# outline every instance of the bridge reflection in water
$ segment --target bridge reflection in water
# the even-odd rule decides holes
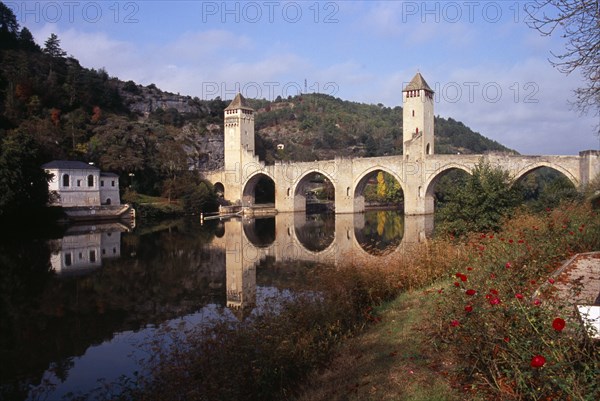
[[[302,213],[283,213],[270,218],[258,219],[228,220],[223,222],[219,230],[219,237],[214,239],[210,246],[222,250],[225,255],[227,306],[234,309],[252,308],[256,303],[256,267],[269,256],[276,262],[294,262],[299,261],[337,265],[355,260],[385,264],[397,260],[398,254],[403,252],[404,248],[423,241],[433,232],[433,215],[402,216],[395,213],[381,211],[364,214],[309,215]],[[401,239],[396,235],[397,241],[389,240],[383,235],[391,226],[394,231],[400,231]],[[377,241],[368,234],[374,231],[380,236]],[[391,224],[386,225],[389,219],[395,219]]]

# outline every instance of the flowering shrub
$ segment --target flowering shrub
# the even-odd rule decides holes
[[[457,380],[469,382],[481,392],[488,392],[493,399],[600,400],[600,361],[598,346],[587,341],[584,329],[577,319],[574,308],[567,300],[558,298],[551,274],[569,257],[576,253],[600,249],[600,218],[586,206],[564,205],[560,208],[540,215],[519,214],[505,223],[497,233],[469,237],[470,256],[468,277],[462,281],[464,266],[458,265],[452,273],[451,281],[442,294],[432,293],[440,298],[434,318],[429,326],[435,347],[452,352],[461,368]]]

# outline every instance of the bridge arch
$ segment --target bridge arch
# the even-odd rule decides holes
[[[311,191],[311,182],[317,177],[323,177],[323,187],[326,192],[330,189],[331,194],[326,194],[328,200],[335,202],[335,180],[330,174],[318,169],[312,169],[304,172],[300,175],[294,184],[293,187],[288,189],[288,194],[293,191],[294,207],[294,211],[307,211],[307,200],[307,193]],[[328,198],[332,196],[332,200]]]
[[[248,178],[244,184],[242,194],[243,195],[242,200],[243,206],[253,205],[257,203],[275,203],[275,178],[264,172],[257,172],[257,173]]]
[[[375,165],[365,170],[357,176],[353,183],[353,186],[351,194],[354,200],[354,212],[361,212],[365,210],[365,200],[364,191],[369,181],[373,175],[380,171],[384,172],[392,176],[399,185],[403,193],[405,192],[405,185],[400,176],[392,170],[380,165]]]
[[[536,170],[546,167],[556,171],[562,174],[577,188],[579,187],[579,181],[573,173],[567,169],[557,164],[545,161],[539,161],[524,167],[517,171],[513,178],[515,183],[520,181],[528,174]]]
[[[453,171],[461,171],[465,172],[470,175],[472,174],[472,168],[468,166],[462,164],[456,163],[450,163],[441,167],[434,172],[425,183],[425,189],[424,193],[425,197],[433,197],[435,193],[435,188],[440,179],[449,173]]]

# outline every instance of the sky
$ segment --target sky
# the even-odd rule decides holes
[[[561,54],[565,44],[559,32],[547,37],[526,26],[525,2],[514,0],[494,1],[131,1],[3,1],[14,12],[21,26],[27,27],[41,46],[51,33],[57,34],[65,51],[79,60],[84,67],[106,70],[109,75],[145,85],[154,84],[162,90],[203,99],[232,99],[237,91],[248,97],[272,100],[300,93],[325,93],[345,100],[396,107],[402,104],[401,90],[419,71],[435,92],[434,114],[460,121],[475,131],[523,154],[578,154],[580,150],[599,149],[598,116],[583,116],[573,108],[573,90],[585,84],[579,72],[564,75],[551,66],[552,53]]]

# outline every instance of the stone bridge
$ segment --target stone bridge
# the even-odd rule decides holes
[[[524,156],[500,154],[472,155],[443,155],[434,153],[434,128],[433,93],[419,72],[403,91],[403,155],[366,158],[336,158],[332,160],[308,162],[280,162],[273,165],[266,165],[254,154],[254,114],[240,93],[225,110],[225,165],[222,170],[203,173],[223,193],[226,200],[246,206],[252,206],[255,201],[255,189],[261,178],[269,178],[275,185],[275,209],[279,212],[293,212],[306,210],[306,188],[316,173],[324,176],[332,183],[335,190],[335,213],[359,213],[365,210],[363,191],[368,180],[380,170],[391,174],[401,186],[404,194],[404,212],[408,215],[430,214],[434,212],[434,193],[436,184],[442,176],[453,170],[461,170],[469,173],[482,160],[509,172],[513,179],[518,180],[536,169],[548,167],[562,173],[577,187],[583,186],[600,173],[600,152],[591,150],[580,152],[579,156]]]

